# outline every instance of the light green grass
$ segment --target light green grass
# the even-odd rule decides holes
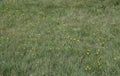
[[[113,0],[115,1],[109,0],[104,1],[96,0],[0,0],[0,76],[119,76],[120,74],[120,17],[120,9],[119,0]]]

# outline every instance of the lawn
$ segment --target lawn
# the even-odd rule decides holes
[[[120,0],[0,0],[0,76],[119,76],[120,74]]]

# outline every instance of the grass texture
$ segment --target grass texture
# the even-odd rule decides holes
[[[0,76],[119,76],[120,74],[120,0],[0,0]]]

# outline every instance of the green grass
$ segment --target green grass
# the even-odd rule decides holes
[[[120,74],[120,18],[120,1],[118,0],[80,0],[0,0],[0,76],[119,76]]]

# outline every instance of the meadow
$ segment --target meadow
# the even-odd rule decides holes
[[[0,76],[119,76],[120,74],[120,0],[0,0]]]

